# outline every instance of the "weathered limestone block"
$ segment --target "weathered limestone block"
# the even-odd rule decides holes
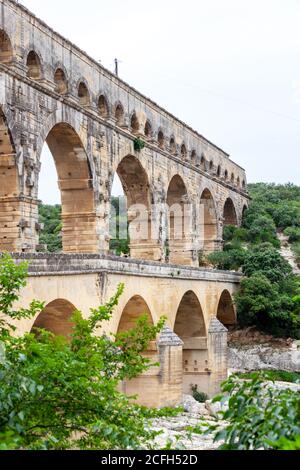
[[[214,396],[219,392],[221,383],[227,379],[228,345],[228,339],[227,335],[228,331],[222,323],[215,317],[213,317],[210,323],[208,331],[208,345],[209,367],[211,371],[208,383],[208,396]]]

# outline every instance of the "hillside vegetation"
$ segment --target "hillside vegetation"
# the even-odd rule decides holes
[[[230,226],[224,228],[224,251],[211,254],[208,258],[208,262],[219,269],[240,270],[246,275],[241,284],[241,289],[235,298],[238,312],[238,320],[241,326],[257,326],[260,330],[278,336],[300,338],[300,287],[299,278],[293,275],[291,265],[280,255],[280,242],[277,235],[277,231],[282,231],[289,236],[289,241],[299,260],[300,234],[300,187],[292,185],[279,185],[260,183],[249,185],[249,192],[252,199],[249,208],[245,214],[242,228]]]

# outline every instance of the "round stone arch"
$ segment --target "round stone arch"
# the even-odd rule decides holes
[[[173,329],[176,335],[177,334],[184,342],[184,338],[207,337],[207,329],[204,315],[200,301],[196,293],[192,290],[188,290],[182,295],[179,303],[177,309],[175,317]]]
[[[132,151],[122,157],[120,156],[114,163],[114,171],[111,173],[109,198],[111,201],[111,190],[115,176],[117,175],[122,185],[125,197],[125,202],[122,207],[123,211],[127,212],[128,234],[127,233],[127,226],[124,221],[126,218],[126,213],[122,220],[122,226],[121,239],[129,238],[130,257],[136,259],[155,260],[159,261],[162,257],[162,252],[158,237],[156,237],[156,222],[152,216],[153,187],[151,186],[150,177],[151,172],[144,166],[143,162],[148,160],[143,159],[143,152],[140,152],[140,157],[135,156]],[[112,227],[113,231],[110,236],[114,239],[119,236],[115,227]]]
[[[74,90],[72,90],[76,98],[79,102],[80,107],[81,106],[90,106],[94,105],[94,97],[88,82],[86,78],[85,77],[81,77],[77,80],[76,85]],[[83,85],[86,90],[86,101],[85,103],[81,102],[82,100],[79,95],[80,89],[80,87]]]
[[[152,325],[154,325],[154,320],[149,305],[144,296],[139,294],[134,294],[136,295],[129,296],[125,304],[123,302],[123,306],[120,312],[119,320],[117,326],[117,333],[124,332],[134,328],[138,319],[142,316],[147,316],[148,322]]]
[[[71,113],[64,108],[64,105],[59,105],[59,109],[48,117],[44,124],[40,127],[37,142],[37,159],[40,160],[41,153],[46,139],[52,128],[59,124],[63,123],[68,125],[73,128],[80,138],[89,159],[89,164],[92,169],[93,167],[93,160],[90,155],[88,155],[87,147],[88,139],[88,134],[83,130],[83,115],[78,112]],[[77,119],[79,115],[82,119]]]
[[[181,180],[182,184],[183,187],[184,185],[184,195],[186,196],[185,200],[191,201],[192,195],[186,184],[185,180],[185,176],[179,171],[174,170],[166,179],[166,194],[167,194],[171,184],[174,179],[177,178]]]
[[[219,218],[218,214],[216,201],[212,190],[207,186],[201,190],[200,198],[199,223],[199,231],[200,245],[204,253],[208,254],[214,251],[218,248],[219,232]]]
[[[126,127],[128,124],[126,117],[125,108],[122,102],[118,100],[113,106],[112,113],[113,117],[116,121],[116,125],[120,127]]]
[[[67,253],[99,253],[100,247],[99,235],[97,234],[96,199],[96,191],[94,187],[93,176],[93,169],[91,168],[89,156],[78,132],[70,123],[59,120],[60,115],[58,113],[50,118],[40,134],[38,146],[38,160],[39,162],[42,150],[42,144],[47,143],[55,163],[58,177],[58,183],[61,195],[62,211],[62,231],[63,251]],[[35,190],[37,191],[38,183]]]
[[[119,300],[118,304],[115,308],[112,318],[107,323],[107,330],[116,333],[119,329],[121,320],[124,312],[132,299],[136,297],[143,300],[143,303],[139,305],[139,310],[134,310],[142,315],[149,314],[150,324],[156,324],[164,313],[160,306],[160,301],[157,306],[156,300],[153,296],[153,292],[149,287],[149,283],[139,282],[137,284],[137,279],[134,277],[130,277],[125,283],[124,291]],[[109,297],[114,295],[117,289],[118,283],[116,279],[115,283],[110,286],[109,293]],[[145,305],[147,306],[145,311]]]
[[[249,207],[247,204],[243,204],[241,215],[240,219],[241,223],[241,225],[243,224],[245,216],[245,214]]]
[[[169,151],[172,155],[175,155],[177,152],[177,146],[176,139],[174,134],[171,134],[168,145]]]
[[[62,62],[56,62],[56,63],[52,69],[52,78],[54,82],[56,87],[55,91],[61,95],[65,95],[69,93],[70,91],[70,83],[68,71]],[[62,71],[64,79],[64,85],[65,89],[63,91],[59,89],[59,84],[56,80],[56,76],[58,71]]]
[[[83,115],[80,113],[79,115],[81,119],[77,119],[79,113],[70,113],[66,111],[63,105],[55,112],[51,114],[45,122],[45,123],[39,130],[39,134],[37,140],[37,148],[36,153],[37,161],[39,162],[41,158],[42,151],[48,136],[53,128],[61,124],[64,124],[72,128],[77,135],[80,140],[81,147],[82,147],[85,153],[90,173],[93,174],[95,173],[95,164],[91,154],[88,151],[88,134],[83,126]],[[96,197],[96,188],[95,190],[95,199]],[[96,199],[94,203],[97,203]]]
[[[146,114],[142,112],[135,109],[133,109],[129,114],[129,128],[132,134],[135,135],[143,134],[143,131],[147,118]]]
[[[139,403],[146,406],[155,407],[160,406],[161,400],[160,398],[161,390],[164,386],[165,378],[166,373],[169,381],[169,375],[176,369],[177,363],[170,371],[169,360],[170,353],[168,348],[165,354],[160,342],[159,336],[149,343],[147,349],[143,351],[142,355],[153,364],[159,364],[159,366],[153,366],[145,372],[129,380],[125,379],[121,384],[122,392],[132,397],[133,395],[137,396]],[[135,294],[129,298],[122,309],[120,319],[117,328],[117,333],[121,335],[136,326],[136,322],[142,315],[146,315],[149,323],[154,324],[152,313],[146,298],[139,294]],[[172,365],[174,362],[174,357],[172,353]],[[179,390],[182,394],[182,389]]]
[[[167,259],[171,264],[184,265],[193,265],[195,261],[193,257],[191,242],[193,227],[192,228],[193,219],[192,214],[193,208],[191,195],[188,190],[183,176],[174,172],[169,179],[166,194],[167,229]]]
[[[217,318],[224,326],[229,327],[235,325],[237,321],[237,315],[236,310],[233,299],[232,293],[228,289],[224,289],[221,293],[218,298],[218,303],[216,312]]]
[[[32,325],[31,332],[35,333],[37,330],[42,329],[46,330],[58,336],[63,336],[69,339],[72,333],[74,324],[72,321],[72,316],[77,309],[71,302],[65,299],[58,298],[52,301],[47,304],[44,308],[38,315]]]
[[[209,359],[208,344],[208,329],[205,320],[204,314],[198,297],[192,289],[185,292],[181,299],[177,309],[174,327],[174,332],[183,342],[183,389],[184,393],[191,394],[191,385],[197,386],[199,390],[207,390],[207,372]]]
[[[104,91],[100,91],[102,92],[98,93],[96,101],[97,105],[97,109],[99,114],[102,118],[106,119],[110,118],[112,109],[108,94]]]
[[[128,154],[117,159],[114,163],[114,171],[112,175],[112,180],[116,172],[121,180],[126,197],[128,198],[128,202],[130,206],[137,204],[145,204],[145,206],[149,207],[151,202],[151,193],[150,188],[149,173],[142,162],[142,158],[138,158],[130,152]]]
[[[41,53],[39,49],[36,45],[31,43],[24,54],[24,65],[27,71],[26,73],[28,74],[27,66],[28,62],[28,58],[32,52],[36,57],[38,61],[38,64],[40,68],[40,76],[35,78],[40,80],[41,79],[45,78],[46,68],[46,66],[43,59],[43,55]],[[29,78],[31,78],[30,75]]]
[[[165,150],[166,148],[167,139],[166,134],[164,129],[160,126],[156,131],[154,134],[156,135],[156,139],[157,145],[158,146],[160,150]]]
[[[225,201],[223,207],[223,226],[232,225],[237,226],[239,225],[238,216],[239,211],[238,211],[235,203],[233,198],[229,196]]]
[[[0,63],[9,64],[12,62],[14,56],[14,52],[11,39],[10,36],[5,29],[1,28],[0,31]]]

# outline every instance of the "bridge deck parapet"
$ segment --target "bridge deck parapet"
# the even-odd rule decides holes
[[[241,273],[230,271],[224,271],[207,268],[198,268],[183,266],[166,264],[162,264],[158,262],[132,259],[128,258],[95,254],[65,254],[23,253],[17,254],[15,253],[11,255],[18,262],[25,261],[29,262],[28,272],[30,276],[68,275],[77,274],[98,273],[105,272],[118,274],[118,273],[144,277],[155,277],[181,279],[202,280],[221,282],[228,282],[239,283],[242,277]]]

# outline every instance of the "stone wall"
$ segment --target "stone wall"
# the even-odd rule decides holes
[[[228,347],[228,366],[231,370],[236,371],[274,370],[278,370],[296,372],[300,372],[300,348],[295,340],[289,347],[279,347],[269,344],[262,344],[243,346],[238,347],[237,345]]]

